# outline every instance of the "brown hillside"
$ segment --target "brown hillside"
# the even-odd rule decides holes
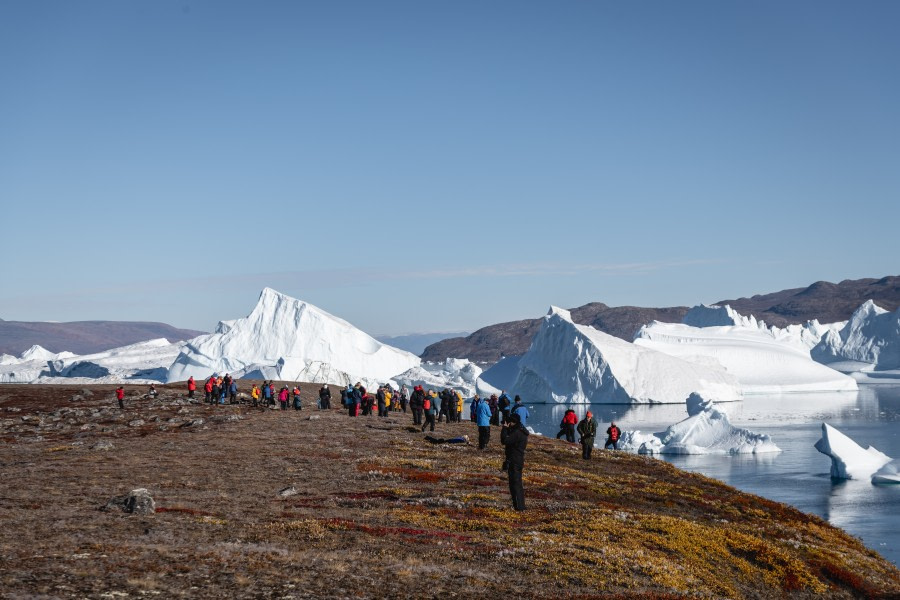
[[[212,407],[187,401],[175,386],[164,386],[158,400],[144,399],[131,387],[124,412],[115,407],[111,387],[5,386],[0,387],[0,566],[0,596],[7,598],[99,598],[103,597],[278,598],[515,597],[540,598],[888,598],[900,595],[900,572],[856,539],[817,518],[652,459],[616,452],[598,452],[595,460],[584,462],[573,444],[531,436],[524,473],[528,510],[518,514],[510,509],[496,427],[488,452],[469,445],[431,445],[404,415],[350,418],[337,410],[276,411],[240,405]],[[145,515],[98,509],[134,488],[146,488],[155,501],[155,510]],[[438,436],[473,435],[472,423],[438,424]],[[308,399],[317,386],[302,386]]]

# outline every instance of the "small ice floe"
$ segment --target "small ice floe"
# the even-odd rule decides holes
[[[749,430],[732,426],[725,412],[714,405],[713,401],[693,392],[687,400],[688,418],[667,428],[665,432],[646,434],[636,431],[624,431],[620,443],[620,448],[641,454],[751,454],[782,451],[774,443],[769,435],[756,433]]]
[[[872,447],[863,448],[850,438],[826,423],[822,423],[822,438],[815,443],[815,449],[831,458],[831,477],[841,479],[862,479],[871,478],[874,483],[900,482],[897,471],[899,462]]]

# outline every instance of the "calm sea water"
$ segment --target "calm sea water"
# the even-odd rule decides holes
[[[681,468],[716,478],[742,490],[794,506],[804,511],[818,515],[862,540],[867,545],[895,564],[900,563],[900,485],[872,485],[870,481],[837,481],[830,478],[830,459],[814,449],[813,445],[821,436],[821,423],[827,422],[864,447],[870,445],[894,458],[900,458],[900,386],[863,386],[859,392],[747,397],[742,402],[717,405],[727,411],[734,425],[770,435],[783,452],[770,454],[737,456],[671,456],[662,458]],[[591,409],[604,431],[612,419],[624,430],[663,431],[666,427],[687,417],[685,406],[665,405],[645,406],[591,405]],[[532,405],[529,425],[542,435],[555,436],[567,405]],[[571,405],[581,417],[587,405]]]

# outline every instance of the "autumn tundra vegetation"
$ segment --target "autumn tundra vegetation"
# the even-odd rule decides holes
[[[187,398],[183,384],[158,386],[158,397],[148,398],[140,386],[125,386],[124,410],[118,408],[114,386],[4,385],[0,395],[0,597],[44,597],[295,597],[772,598],[894,598],[900,596],[900,572],[859,540],[815,517],[651,458],[614,451],[597,451],[585,462],[577,444],[531,435],[523,474],[528,509],[512,511],[498,434],[483,452],[475,444],[431,444],[406,414],[392,412],[386,417],[349,418],[336,402],[333,410],[316,410],[317,383],[299,385],[309,401],[303,411],[277,411],[243,402],[221,406]],[[474,423],[438,423],[437,437],[477,436]]]

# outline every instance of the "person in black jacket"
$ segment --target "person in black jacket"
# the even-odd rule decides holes
[[[510,417],[510,422],[504,425],[501,431],[501,443],[505,448],[506,461],[504,465],[508,474],[510,492],[514,509],[520,511],[525,509],[524,492],[522,477],[525,453],[529,433],[521,424],[521,417],[514,412]]]
[[[330,389],[327,384],[323,384],[319,391],[319,409],[330,409],[330,404],[331,394]]]
[[[409,403],[413,416],[413,425],[422,425],[424,399],[425,394],[422,387],[417,385],[410,397]]]

